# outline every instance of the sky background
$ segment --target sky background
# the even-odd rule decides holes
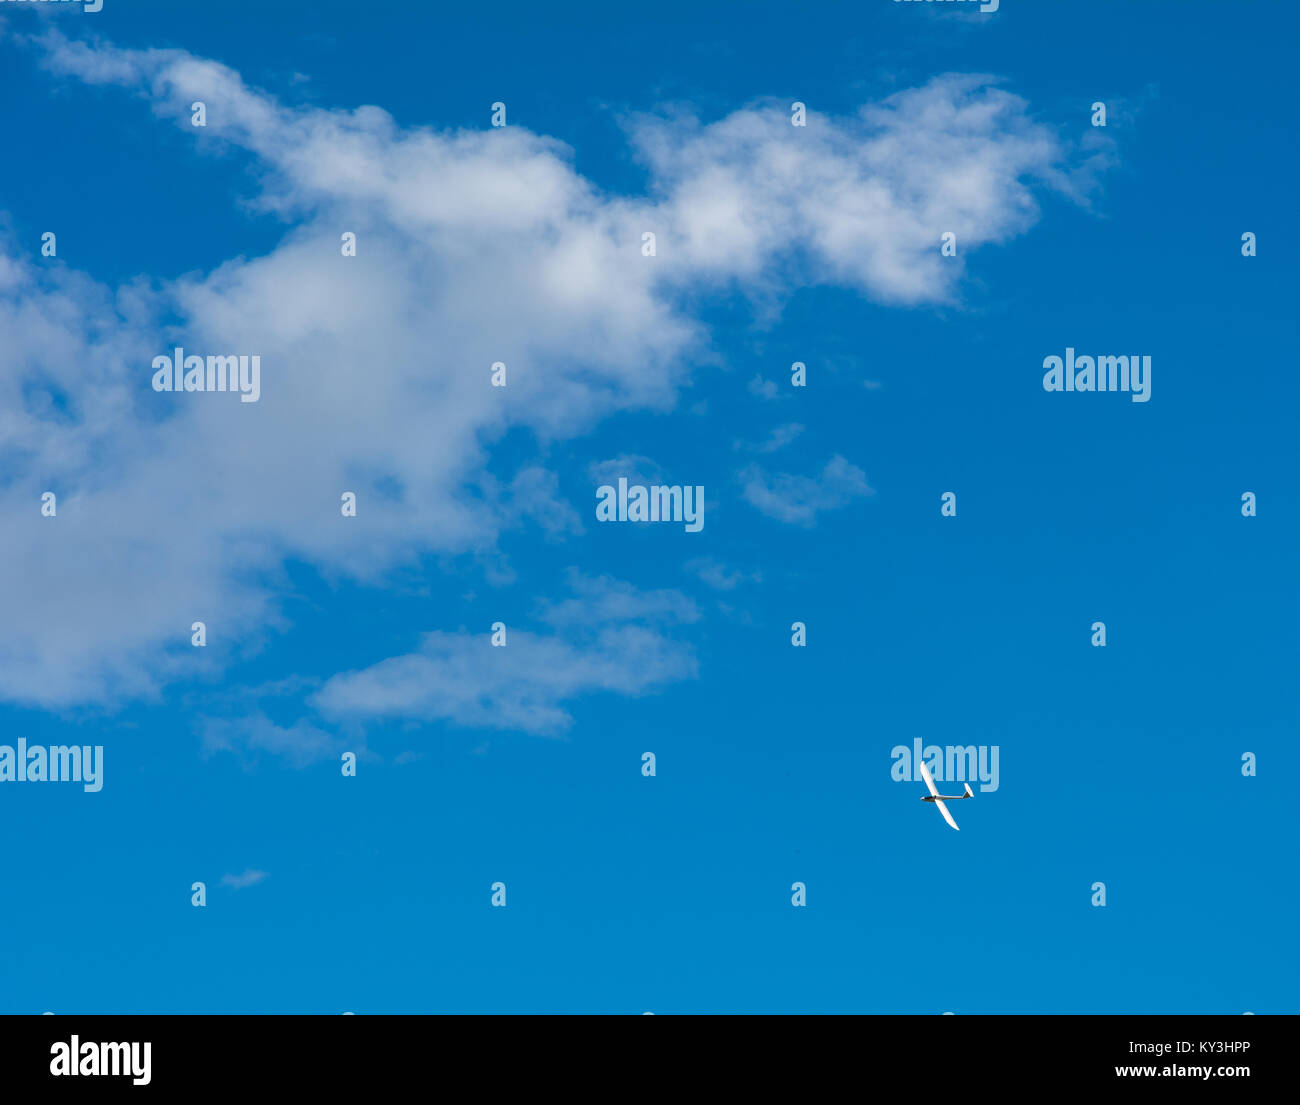
[[[467,1012],[1278,1013],[1295,1011],[1297,539],[1293,97],[1281,87],[1298,21],[1290,5],[1254,3],[920,5],[495,5],[485,14],[438,6],[106,3],[102,12],[0,5],[0,388],[0,743],[104,745],[104,790],[34,783],[0,785],[0,1012]],[[1001,785],[953,808],[958,834],[890,772],[894,746],[997,745]],[[150,361],[172,349],[262,354],[262,400],[152,392]],[[705,528],[597,523],[595,487],[620,474],[705,488]],[[1152,399],[1044,392],[1042,361],[1066,350],[1152,356]],[[357,518],[339,517],[341,491],[359,493]],[[508,363],[507,389],[487,386],[494,360]],[[188,125],[193,99],[207,102],[209,127]],[[60,495],[57,519],[38,515],[45,489]],[[809,105],[807,129],[788,125],[793,100]],[[958,258],[938,256],[946,229],[958,232]],[[487,644],[496,620],[510,627],[506,650]],[[343,230],[358,233],[357,258],[339,256]],[[492,102],[506,102],[508,128],[489,127]],[[808,387],[789,387],[791,362],[807,364]]]

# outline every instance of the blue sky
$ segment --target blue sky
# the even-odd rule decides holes
[[[103,745],[105,785],[0,784],[0,830],[9,844],[0,893],[0,1012],[1291,1012],[1297,979],[1292,794],[1296,764],[1296,329],[1287,237],[1295,184],[1294,105],[1277,89],[1297,17],[1274,4],[1046,5],[823,4],[807,14],[776,5],[493,6],[489,15],[412,6],[377,18],[355,5],[180,5],[106,0],[102,12],[0,5],[6,174],[0,202],[0,360],[4,611],[0,632],[0,743]],[[891,749],[913,742],[999,748],[999,788],[954,807],[960,834],[920,803],[921,783],[891,779]],[[176,346],[262,355],[262,399],[153,392],[151,358]],[[595,488],[618,475],[705,488],[705,528],[597,522]],[[1152,356],[1152,399],[1043,391],[1043,359],[1077,352]],[[357,517],[340,517],[341,491],[358,492]],[[358,233],[357,257],[340,256],[340,232]],[[209,126],[190,126],[191,101],[206,102]]]

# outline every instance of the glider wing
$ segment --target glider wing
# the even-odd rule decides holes
[[[953,829],[960,831],[945,803],[941,799],[936,799],[935,804],[939,809],[944,818]]]

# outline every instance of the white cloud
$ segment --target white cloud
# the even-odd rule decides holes
[[[250,647],[278,628],[277,583],[288,558],[371,584],[431,553],[473,553],[491,561],[502,528],[534,524],[553,539],[581,531],[552,474],[533,462],[497,481],[486,476],[492,444],[519,426],[546,442],[583,433],[614,411],[671,408],[706,334],[687,306],[711,285],[730,284],[759,299],[811,282],[841,283],[883,302],[912,304],[950,299],[972,248],[1022,232],[1034,221],[1033,178],[1067,187],[1066,152],[1017,98],[974,77],[947,76],[840,120],[812,114],[807,128],[791,128],[784,106],[755,104],[708,125],[689,118],[634,118],[628,130],[651,175],[647,196],[605,195],[575,171],[565,145],[518,127],[444,132],[401,127],[382,109],[291,108],[245,85],[232,69],[178,50],[124,50],[45,34],[36,45],[52,74],[131,89],[211,154],[224,144],[250,151],[258,171],[257,205],[291,224],[273,250],[174,280],[106,287],[61,266],[32,265],[11,246],[0,249],[0,447],[6,462],[0,512],[9,521],[0,551],[0,698],[54,707],[160,694],[165,684],[219,663],[220,642]],[[469,717],[481,708],[446,681],[443,664],[481,679],[523,727],[557,728],[565,716],[524,657],[577,666],[559,678],[562,693],[649,686],[564,640],[523,636],[487,659],[457,637],[431,633],[422,652],[327,684],[321,702]],[[262,400],[152,392],[150,360],[178,345],[197,353],[258,353],[262,360]],[[746,496],[766,511],[799,522],[856,491],[849,466],[818,483],[754,472]],[[680,655],[627,626],[608,629],[609,644],[654,672],[685,671]],[[961,236],[961,262],[940,264],[937,239],[947,229]],[[320,737],[270,728],[259,738],[267,747]],[[214,649],[188,647],[191,621],[206,620]],[[49,489],[60,495],[57,519],[38,516],[39,495]],[[189,126],[189,104],[206,101],[208,128]],[[658,257],[640,256],[642,230],[659,233]],[[509,387],[489,387],[489,366],[507,362]],[[339,495],[357,492],[358,517],[340,517]],[[341,231],[358,234],[357,257],[339,256]],[[428,692],[394,684],[416,673],[433,681]]]
[[[504,507],[503,526],[528,521],[537,525],[549,537],[556,538],[585,532],[578,513],[569,501],[560,495],[557,475],[538,466],[521,469],[510,482]],[[485,481],[490,488],[495,488],[495,481]]]
[[[240,890],[257,884],[268,878],[268,872],[254,869],[248,869],[239,875],[225,874],[221,880],[221,885],[236,890]]]
[[[427,633],[417,652],[385,659],[365,669],[333,676],[311,702],[323,716],[337,720],[384,718],[448,721],[467,727],[520,730],[543,735],[561,734],[573,722],[563,703],[597,691],[637,696],[679,680],[694,678],[698,670],[693,648],[670,637],[669,626],[695,621],[698,615],[690,600],[673,591],[646,592],[607,577],[593,578],[571,573],[574,597],[557,604],[543,604],[541,616],[555,631],[544,634],[508,627],[505,646],[493,647],[488,633]]]
[[[761,454],[766,454],[780,450],[800,436],[805,428],[802,424],[792,423],[776,427],[771,431],[767,439],[761,442],[751,444],[741,441],[735,443],[734,448]]]
[[[838,454],[830,460],[818,478],[786,474],[770,475],[758,465],[751,465],[740,473],[744,499],[766,515],[787,523],[811,526],[819,513],[848,505],[854,499],[875,494],[868,484],[864,472]]]
[[[662,468],[654,461],[648,457],[631,454],[622,454],[617,457],[595,462],[588,466],[588,474],[593,483],[592,493],[597,486],[616,486],[619,477],[627,478],[630,484],[639,484],[647,486],[666,483]]]
[[[757,570],[749,572],[730,568],[712,558],[705,557],[692,560],[685,565],[686,569],[694,573],[707,585],[718,590],[732,590],[739,585],[746,582],[761,582],[761,573]]]
[[[672,217],[665,220],[658,251],[665,262],[720,281],[770,287],[784,279],[772,261],[780,258],[797,264],[811,282],[851,285],[885,303],[916,304],[950,299],[967,254],[942,259],[939,248],[942,233],[954,231],[963,250],[1010,237],[1032,226],[1039,212],[1028,182],[1035,177],[1061,188],[1075,181],[1061,166],[1064,152],[1053,134],[1030,119],[1025,102],[981,76],[950,74],[861,108],[855,116],[837,119],[810,112],[806,128],[791,127],[787,103],[764,102],[707,125],[691,117],[636,117],[631,132]]]
[[[257,753],[264,752],[283,757],[293,765],[301,767],[325,759],[337,758],[349,746],[340,738],[308,720],[300,719],[288,725],[278,725],[258,710],[237,718],[206,718],[201,725],[203,748],[208,753],[224,751]]]
[[[594,577],[569,569],[568,584],[575,597],[558,602],[543,600],[539,603],[541,619],[551,625],[559,627],[581,624],[593,625],[641,619],[654,624],[693,623],[699,619],[693,602],[678,592],[668,589],[649,591],[641,590],[628,583],[605,576]]]

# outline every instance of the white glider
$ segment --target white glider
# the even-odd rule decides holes
[[[964,784],[964,794],[959,796],[939,794],[929,771],[923,761],[918,761],[921,774],[930,794],[922,798],[921,801],[934,803],[937,807],[948,824],[955,830],[960,830],[944,802],[950,800],[960,800],[974,797],[973,793],[968,783]]]

